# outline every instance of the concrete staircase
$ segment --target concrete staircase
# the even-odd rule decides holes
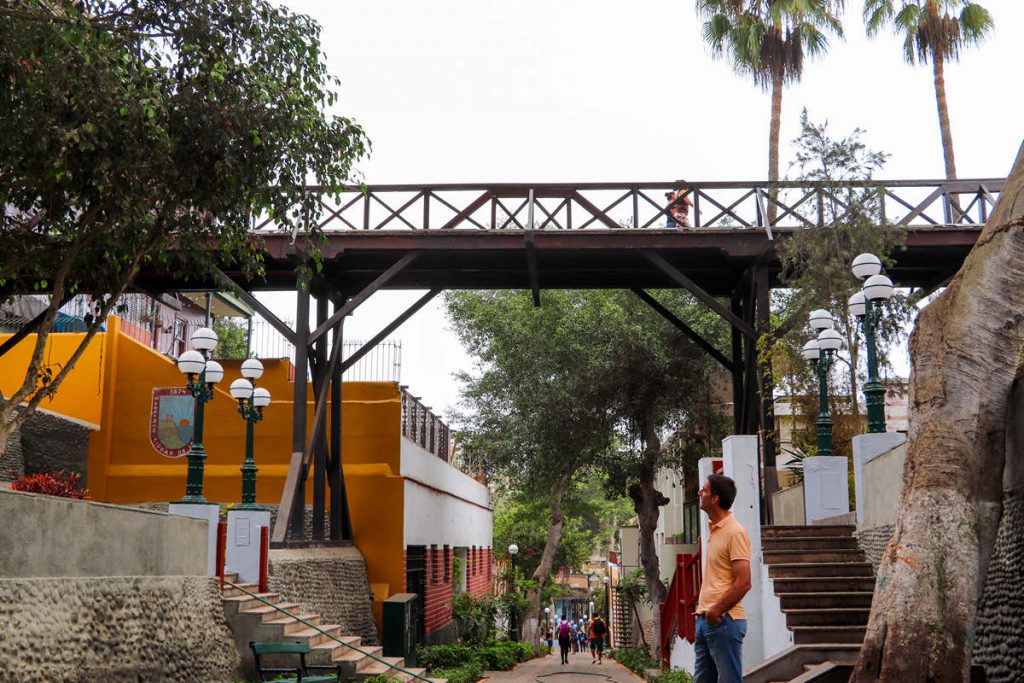
[[[828,683],[847,680],[864,638],[874,587],[874,571],[859,549],[852,525],[807,526],[768,526],[762,528],[763,557],[789,628],[794,633],[794,645],[744,673],[746,683],[809,682]]]
[[[237,575],[227,574],[224,579],[275,605],[270,606],[238,589],[225,585],[222,599],[225,612],[236,643],[236,648],[242,657],[244,674],[255,679],[254,661],[249,646],[249,642],[307,642],[312,652],[306,657],[306,665],[334,667],[341,664],[343,675],[350,681],[360,681],[370,676],[386,673],[401,681],[417,681],[411,674],[425,677],[425,668],[405,668],[403,657],[383,657],[381,646],[361,645],[361,638],[342,635],[340,626],[322,623],[320,615],[302,612],[298,603],[285,601],[278,593],[259,593],[256,584],[237,584]],[[287,611],[296,617],[285,616],[274,606]],[[446,683],[445,679],[429,679],[434,683]],[[328,673],[319,669],[316,673]],[[402,672],[393,667],[402,667]]]

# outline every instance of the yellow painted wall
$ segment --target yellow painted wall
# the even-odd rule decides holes
[[[156,387],[181,387],[185,381],[172,360],[119,332],[119,320],[112,318],[107,332],[95,339],[47,408],[100,426],[91,434],[87,485],[94,500],[122,503],[173,501],[185,494],[187,457],[169,458],[154,450],[149,439],[152,390]],[[375,612],[380,625],[381,600],[404,589],[403,480],[399,475],[401,400],[397,383],[344,383],[343,388],[343,451],[344,471],[355,542],[366,559],[370,580],[375,589]],[[213,400],[206,405],[204,444],[207,454],[203,492],[209,501],[239,502],[242,494],[240,469],[244,456],[245,425],[226,389],[240,376],[240,361],[222,361],[226,371]],[[291,457],[291,429],[294,383],[288,380],[289,361],[267,359],[260,383],[272,393],[272,402],[256,428],[257,502],[278,504]],[[23,375],[35,339],[32,335],[0,359],[0,385],[7,394],[19,373]],[[68,358],[79,334],[51,334],[47,353],[48,363]],[[306,429],[311,425],[314,409],[310,388]],[[306,502],[312,501],[310,480]]]

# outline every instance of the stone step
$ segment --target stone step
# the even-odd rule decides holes
[[[852,537],[855,530],[855,525],[807,525],[779,526],[765,526],[760,529],[762,538],[825,536],[848,536]]]
[[[322,643],[331,642],[337,642],[330,637],[333,636],[341,640],[342,635],[341,633],[342,627],[339,625],[318,625],[316,628],[308,627],[288,633],[286,640],[292,642],[307,642],[311,647]]]
[[[241,588],[245,589],[251,593],[258,593],[258,584],[237,584],[238,587],[232,586],[225,584],[222,594],[223,598],[235,597],[245,595]]]
[[[313,614],[296,614],[295,618],[284,615],[280,615],[279,617],[262,621],[266,625],[276,625],[282,627],[282,634],[286,635],[309,628],[308,624],[317,625],[321,624],[319,615]]]
[[[774,683],[779,681],[786,683],[806,672],[805,666],[809,664],[813,665],[832,660],[855,660],[859,652],[860,644],[823,643],[794,645],[764,660],[745,671],[743,677],[744,683]]]
[[[356,674],[369,676],[388,673],[398,674],[394,667],[400,667],[404,666],[404,659],[400,657],[385,657],[378,655],[379,659],[383,661],[367,657],[357,666]]]
[[[763,550],[763,561],[768,564],[815,563],[814,564],[843,562],[864,563],[864,556],[858,548],[849,549],[779,550]]]
[[[863,626],[867,624],[870,611],[870,608],[833,608],[829,609],[808,609],[784,610],[789,627],[799,626]]]
[[[263,623],[278,619],[287,616],[279,610],[285,610],[293,614],[297,614],[299,607],[299,603],[283,603],[274,605],[262,605],[245,610],[239,610],[238,616],[247,615],[258,616]]]
[[[785,611],[792,610],[820,608],[870,608],[873,596],[873,592],[865,591],[857,591],[853,592],[810,592],[776,593],[780,600],[781,609]]]
[[[420,678],[416,678],[417,675],[426,679],[426,669],[420,668],[404,667],[404,671],[393,673],[393,677],[398,680],[403,682],[412,681],[415,683],[422,683]]]
[[[229,582],[235,584],[239,584],[239,577],[237,572],[225,572],[224,577],[223,576],[225,582]]]
[[[794,626],[790,628],[794,635],[794,644],[848,643],[859,645],[863,643],[866,631],[866,626],[851,626]]]
[[[869,563],[840,562],[824,562],[822,563],[782,563],[769,565],[769,577],[776,578],[849,577],[853,576],[874,578],[873,567]]]
[[[772,578],[776,594],[817,593],[831,592],[835,593],[864,592],[874,592],[875,580],[873,576],[835,576],[833,577],[808,577]]]
[[[265,603],[257,598],[257,597],[269,602],[276,603],[282,599],[280,593],[256,593],[254,597],[245,594],[223,598],[224,609],[229,617],[235,613],[247,611],[258,607],[265,606]]]
[[[780,536],[762,539],[763,549],[767,551],[782,550],[801,550],[859,548],[856,537],[850,536]]]

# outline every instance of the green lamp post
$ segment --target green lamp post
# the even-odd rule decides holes
[[[857,255],[852,264],[852,270],[855,276],[864,281],[861,292],[856,293],[849,298],[848,305],[850,311],[861,322],[865,337],[868,377],[864,389],[869,433],[882,433],[886,432],[885,419],[885,389],[878,376],[877,340],[876,334],[882,313],[881,306],[891,298],[894,289],[892,281],[886,276],[881,274],[882,264],[878,257],[869,253]]]
[[[811,327],[818,332],[817,338],[806,343],[801,352],[804,358],[810,362],[817,372],[819,383],[819,416],[816,422],[818,451],[818,456],[830,456],[832,452],[832,431],[833,423],[830,417],[828,401],[828,374],[834,360],[834,354],[842,346],[842,337],[833,327],[833,319],[830,313],[822,309],[812,311],[810,318]]]
[[[510,583],[510,588],[514,598],[516,590],[515,583],[516,578],[515,565],[515,558],[519,551],[518,546],[514,543],[509,545],[508,550],[510,557],[510,561],[512,576]],[[510,608],[510,640],[514,641],[518,641],[517,610],[514,599]]]
[[[270,404],[271,394],[267,389],[255,386],[255,380],[262,376],[264,368],[257,359],[248,359],[242,363],[241,370],[243,378],[235,380],[230,387],[231,396],[238,401],[238,411],[246,423],[246,447],[244,463],[241,468],[242,476],[242,503],[235,509],[250,510],[262,510],[256,503],[256,474],[258,470],[254,461],[254,424],[262,420],[264,408]]]
[[[204,405],[214,397],[214,385],[222,379],[224,372],[222,366],[215,361],[207,359],[210,352],[216,347],[218,339],[216,334],[212,329],[203,327],[195,330],[191,338],[193,349],[182,353],[177,362],[178,369],[187,376],[187,387],[194,398],[194,427],[193,444],[188,456],[186,495],[176,502],[186,504],[211,504],[203,497],[203,483],[206,454],[203,443]]]

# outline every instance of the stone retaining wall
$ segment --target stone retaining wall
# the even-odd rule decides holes
[[[858,545],[864,554],[867,561],[871,563],[876,573],[883,554],[893,536],[895,529],[893,523],[869,528],[860,528],[855,531],[855,535],[858,541]]]
[[[0,680],[13,682],[60,681],[67,683],[107,683],[111,681],[188,682],[236,681],[240,664],[224,614],[216,581],[207,577],[169,576],[165,577],[120,577],[0,579]]]
[[[272,549],[270,555],[269,590],[279,593],[289,601],[299,603],[303,612],[318,613],[322,618],[322,623],[340,625],[343,635],[361,636],[363,645],[376,645],[378,640],[365,561],[357,548],[350,546],[294,549]]]

